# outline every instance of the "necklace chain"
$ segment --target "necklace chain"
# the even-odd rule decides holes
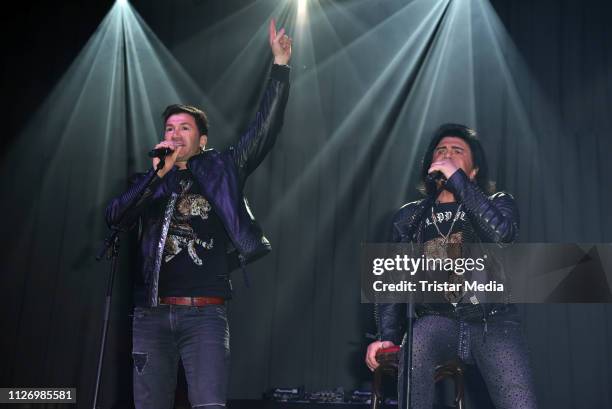
[[[436,217],[434,213],[434,206],[432,205],[431,211],[433,223],[439,235],[443,238],[442,245],[443,245],[447,244],[451,234],[456,221],[459,217],[462,204],[459,204],[459,205],[456,212],[448,232],[445,236],[440,229],[436,221]]]

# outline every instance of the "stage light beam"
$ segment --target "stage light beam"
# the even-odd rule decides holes
[[[307,8],[307,0],[298,0],[297,7],[297,22],[298,24],[302,24],[306,21],[308,9]]]

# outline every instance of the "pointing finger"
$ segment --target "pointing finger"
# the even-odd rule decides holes
[[[277,37],[276,33],[275,20],[273,19],[271,19],[269,25],[269,40],[271,44],[276,38]]]

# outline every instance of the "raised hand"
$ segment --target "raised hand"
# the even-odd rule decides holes
[[[274,64],[287,65],[291,57],[292,47],[292,41],[290,37],[285,34],[285,29],[281,28],[277,33],[276,29],[275,20],[271,18],[269,26],[269,40],[270,46],[274,56]]]

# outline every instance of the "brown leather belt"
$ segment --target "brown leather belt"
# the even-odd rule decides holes
[[[176,305],[196,306],[215,305],[221,305],[225,303],[225,299],[220,297],[159,297],[159,304]]]

